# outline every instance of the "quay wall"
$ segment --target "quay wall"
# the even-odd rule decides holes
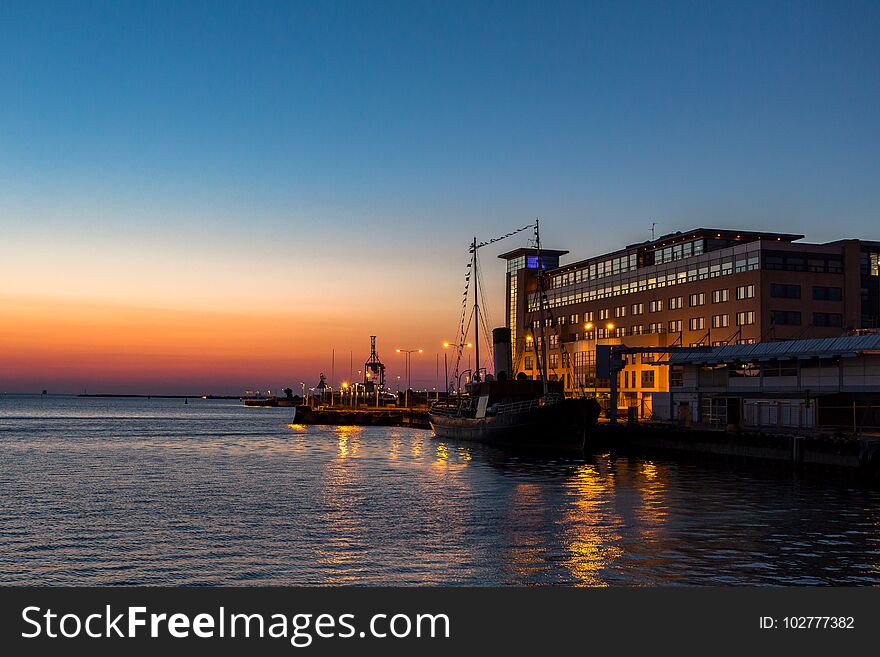
[[[800,466],[855,469],[875,475],[880,475],[880,436],[839,436],[824,434],[805,435],[723,431],[697,428],[682,429],[667,425],[660,426],[640,425],[616,425],[600,424],[594,431],[594,443],[597,449],[616,448],[654,451],[679,452],[764,460]]]

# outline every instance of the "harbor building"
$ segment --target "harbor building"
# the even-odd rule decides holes
[[[822,428],[845,429],[854,433],[880,430],[880,333],[844,337],[757,343],[753,345],[729,345],[697,351],[671,353],[662,360],[675,373],[669,391],[654,394],[653,419],[678,420],[685,424],[696,421],[721,427],[738,426],[749,429],[785,429]]]
[[[514,351],[514,371],[530,378],[540,378],[545,350],[538,329],[540,315],[537,272],[545,271],[544,312],[547,379],[562,380],[569,395],[585,392],[607,397],[610,380],[596,378],[596,345],[625,344],[630,347],[715,347],[800,339],[831,338],[866,329],[880,329],[880,242],[848,239],[821,244],[802,242],[804,235],[702,228],[679,232],[565,265],[559,261],[568,251],[522,248],[498,256],[507,261],[506,288],[506,317]],[[652,417],[653,395],[670,392],[670,375],[677,377],[659,353],[629,354],[618,379],[620,408],[636,408],[639,417]]]

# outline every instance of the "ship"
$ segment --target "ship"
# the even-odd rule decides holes
[[[537,349],[539,377],[535,381],[523,373],[513,376],[511,332],[506,326],[493,329],[492,335],[495,375],[486,374],[480,367],[480,315],[478,285],[473,286],[474,339],[476,366],[471,372],[471,380],[461,392],[431,406],[429,412],[430,426],[437,437],[512,447],[586,449],[591,429],[596,425],[600,412],[600,405],[592,398],[565,398],[563,381],[548,381],[544,314],[543,273],[538,275],[539,322],[540,340],[536,339],[533,322],[533,342],[543,347],[543,358]],[[478,244],[475,237],[470,248],[472,256],[469,276],[478,281],[477,249],[499,240]],[[535,244],[540,254],[539,221],[534,224]],[[465,344],[466,329],[462,329],[459,346]],[[533,226],[529,225],[505,236],[509,236]]]
[[[278,406],[289,407],[296,406],[296,400],[293,395],[292,388],[284,388],[285,397],[273,396],[270,390],[265,397],[258,389],[255,394],[250,391],[246,391],[246,394],[239,398],[245,406],[256,407],[280,407]]]

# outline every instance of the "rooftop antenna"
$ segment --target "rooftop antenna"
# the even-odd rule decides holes
[[[651,231],[651,242],[655,241],[655,230],[656,222],[652,222]]]

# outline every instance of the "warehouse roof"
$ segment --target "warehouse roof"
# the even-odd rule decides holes
[[[664,364],[715,364],[741,362],[839,357],[853,357],[866,353],[875,352],[880,355],[880,333],[874,334],[842,337],[768,342],[722,346],[709,349],[703,348],[699,351],[683,351],[669,354],[667,358],[661,361]]]

